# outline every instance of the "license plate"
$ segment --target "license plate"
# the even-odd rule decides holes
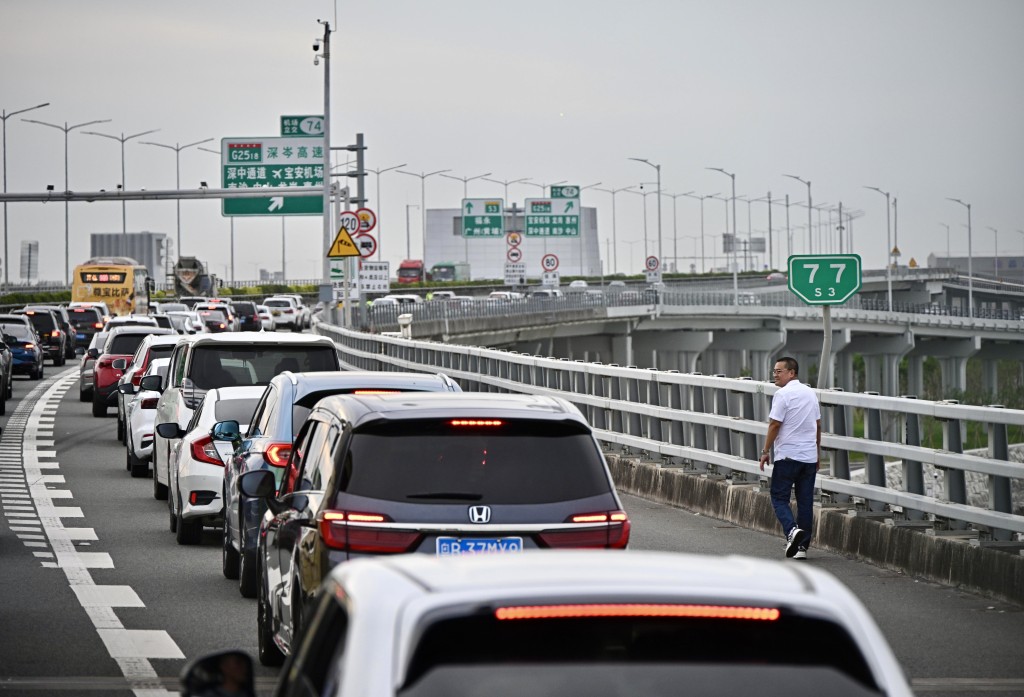
[[[87,338],[86,337],[86,335],[82,333],[78,333],[77,335],[76,333],[76,339],[80,339],[79,340]]]
[[[521,537],[488,538],[470,538],[438,537],[436,544],[436,553],[440,556],[449,556],[523,552],[523,541]]]
[[[280,316],[281,312],[279,311],[273,311],[273,316],[278,317],[276,316]]]

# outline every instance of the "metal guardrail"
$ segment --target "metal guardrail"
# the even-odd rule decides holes
[[[757,460],[767,430],[766,421],[774,385],[747,379],[632,368],[528,355],[492,349],[413,340],[392,335],[368,334],[317,321],[313,330],[334,339],[346,366],[352,369],[445,372],[470,391],[523,393],[564,397],[583,411],[600,441],[614,447],[641,451],[667,465],[694,467],[740,480],[755,481],[762,476]],[[816,483],[824,497],[839,502],[854,500],[873,510],[890,509],[896,516],[914,520],[929,518],[936,527],[963,528],[968,526],[1002,541],[1024,532],[1024,515],[1013,514],[1013,484],[1024,484],[1024,465],[1009,461],[1007,427],[1024,427],[1024,411],[824,390],[818,392],[823,414],[822,448],[828,456]],[[982,423],[989,434],[987,456],[963,453],[964,431],[968,423]],[[928,416],[942,424],[944,450],[921,446],[921,421]],[[973,505],[968,498],[969,480],[979,479],[990,494],[986,506]],[[899,489],[887,482],[886,459],[901,461],[903,478]],[[926,468],[941,474],[941,496],[930,495],[926,489]],[[851,461],[864,463],[866,484],[850,480]],[[863,422],[865,437],[854,437],[853,419]]]
[[[569,293],[560,298],[526,298],[517,301],[491,300],[483,297],[355,308],[354,325],[377,331],[398,331],[398,314],[412,314],[414,321],[439,321],[478,318],[500,318],[533,315],[554,317],[561,313],[577,313],[581,310],[622,307],[649,308],[652,313],[675,308],[736,308],[736,297],[732,291],[676,291],[670,288],[663,290]],[[896,318],[927,323],[939,318],[955,318],[958,327],[970,327],[981,321],[986,321],[985,328],[1017,333],[1024,332],[1024,311],[977,309],[974,318],[968,318],[957,308],[932,304],[894,303],[892,311],[888,310],[886,302],[856,296],[848,302],[835,308],[833,318],[839,318],[847,312],[862,312],[856,319],[889,323]],[[799,308],[802,312],[810,308],[782,286],[779,290],[762,293],[739,292],[739,307],[747,314],[756,313],[757,308],[764,308],[767,314],[778,315],[781,308]]]

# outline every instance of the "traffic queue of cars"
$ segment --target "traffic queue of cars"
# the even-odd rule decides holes
[[[747,558],[647,553],[618,554],[630,541],[631,527],[592,429],[575,405],[556,397],[464,392],[445,374],[343,371],[337,349],[328,337],[260,332],[176,335],[156,327],[125,327],[108,332],[104,352],[143,330],[132,354],[93,371],[119,370],[119,437],[126,444],[126,468],[137,478],[152,470],[154,499],[167,501],[168,527],[179,545],[202,544],[206,529],[217,529],[224,577],[237,582],[241,596],[252,597],[259,662],[271,666],[285,663],[276,694],[375,695],[588,694],[676,694],[683,683],[697,694],[754,691],[763,694],[910,695],[906,678],[873,620],[850,592],[825,572]],[[201,657],[184,672],[182,694],[216,694],[232,664],[252,686],[252,658],[236,651]],[[106,379],[94,377],[93,395]]]

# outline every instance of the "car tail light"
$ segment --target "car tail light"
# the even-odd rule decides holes
[[[219,325],[218,325],[220,329],[225,329],[226,327],[225,323],[219,323]]]
[[[25,349],[35,349],[36,347],[34,343],[28,342],[23,345],[24,350]]]
[[[409,552],[417,545],[422,536],[420,532],[413,530],[395,529],[380,527],[371,527],[365,524],[393,522],[388,516],[373,513],[327,510],[320,513],[317,518],[320,535],[326,545],[331,548],[351,552],[359,552],[381,554]]]
[[[140,402],[140,409],[156,409],[158,405],[159,399],[155,397],[152,397],[144,399]]]
[[[104,326],[102,322],[97,322],[93,324],[93,328],[98,329],[98,330],[103,328],[103,326]]]
[[[370,395],[393,394],[397,394],[400,392],[396,390],[386,390],[358,389],[353,391],[353,395]]]
[[[55,338],[59,338],[61,335],[61,331],[59,330],[53,330],[51,333],[51,337]]]
[[[588,526],[577,530],[565,529],[553,530],[541,532],[538,536],[543,545],[550,548],[603,548],[622,549],[626,547],[630,538],[631,524],[627,515],[621,511],[612,511],[573,515],[567,522]]]
[[[191,443],[191,454],[194,459],[198,461],[216,465],[224,467],[224,463],[211,437],[206,436]]]
[[[729,606],[689,604],[679,604],[608,603],[604,604],[586,604],[539,606],[503,607],[495,609],[495,618],[499,620],[514,620],[629,617],[656,617],[753,620],[758,621],[774,621],[779,619],[781,614],[779,608],[763,607]]]
[[[264,460],[270,465],[276,467],[286,467],[291,453],[292,443],[288,443],[272,443],[268,445],[263,454]]]
[[[502,420],[490,419],[454,419],[450,421],[450,426],[465,427],[499,427],[503,425]]]
[[[96,368],[101,369],[108,369],[112,367],[112,359],[107,359],[103,360],[97,360],[96,364]]]

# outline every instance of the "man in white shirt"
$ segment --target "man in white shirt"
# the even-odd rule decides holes
[[[798,380],[798,362],[789,356],[777,359],[773,372],[774,383],[780,388],[773,396],[767,436],[760,458],[760,469],[764,471],[771,449],[776,448],[770,493],[774,510],[786,536],[786,558],[806,559],[813,521],[813,494],[815,477],[820,464],[820,408],[815,391]],[[790,504],[791,491],[795,488],[798,518],[794,521]]]

